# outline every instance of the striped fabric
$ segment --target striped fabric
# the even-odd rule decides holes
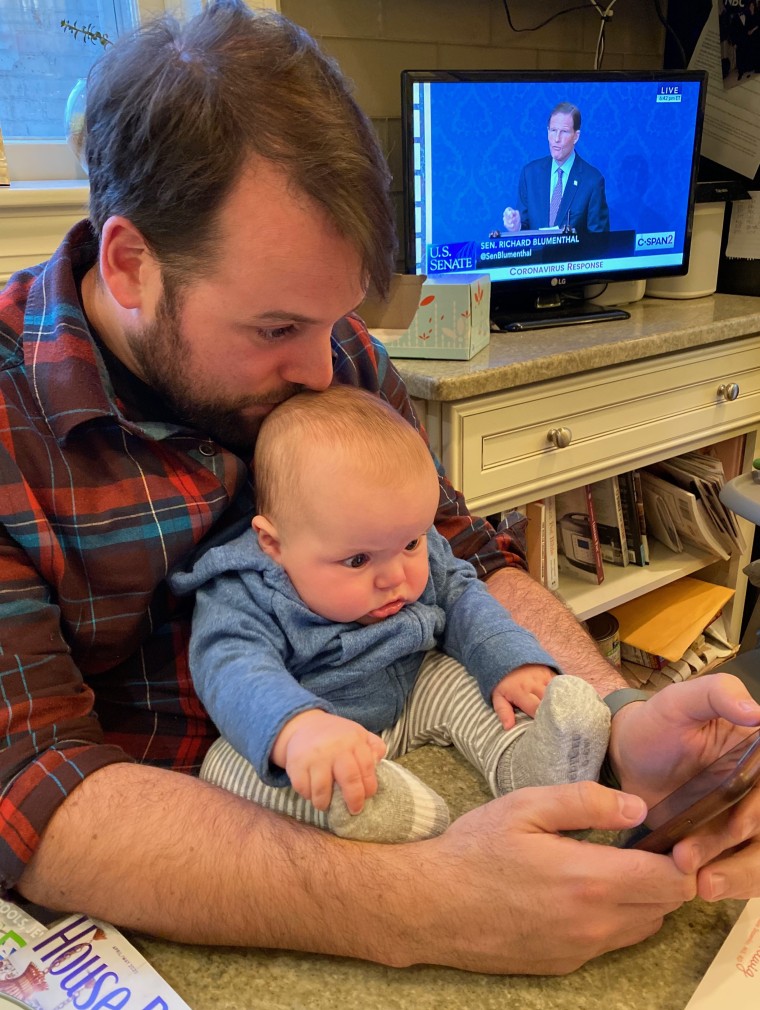
[[[78,296],[78,282],[97,257],[97,244],[88,222],[75,225],[50,262],[16,274],[0,294],[0,672],[3,747],[0,762],[0,886],[9,887],[18,878],[55,809],[85,776],[110,763],[132,759],[196,774],[216,733],[193,690],[186,661],[191,602],[175,600],[164,578],[211,530],[216,538],[252,514],[253,493],[247,462],[170,417],[147,388],[103,357],[86,321]],[[384,352],[356,317],[347,317],[334,327],[335,380],[376,391],[409,418],[414,416],[404,385]],[[513,543],[468,514],[463,502],[442,475],[438,525],[460,556],[471,558],[481,576],[508,564],[525,566]]]

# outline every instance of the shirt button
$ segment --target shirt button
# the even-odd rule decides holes
[[[199,444],[199,452],[203,455],[209,457],[216,455],[217,450],[215,445],[211,442],[206,441]]]

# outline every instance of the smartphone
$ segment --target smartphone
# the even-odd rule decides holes
[[[623,833],[617,844],[622,847],[633,848],[656,853],[668,853],[677,842],[742,799],[760,779],[760,729],[709,765],[650,809],[643,824]]]

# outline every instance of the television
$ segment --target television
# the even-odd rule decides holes
[[[628,316],[624,310],[593,303],[609,283],[685,274],[688,268],[706,88],[704,71],[595,71],[591,72],[408,70],[401,73],[406,272],[435,278],[455,274],[487,273],[491,280],[492,329],[522,329]],[[556,168],[564,168],[558,190]]]

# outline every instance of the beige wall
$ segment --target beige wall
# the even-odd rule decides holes
[[[400,72],[404,69],[458,68],[463,69],[593,69],[600,19],[593,6],[563,15],[537,31],[513,32],[508,24],[502,0],[279,0],[281,12],[309,30],[355,83],[357,99],[374,123],[393,172],[399,229],[401,235],[401,179]],[[655,14],[653,0],[619,0],[607,28],[603,69],[660,69],[666,32]],[[580,4],[580,0],[510,0],[509,9],[516,28],[530,27],[558,12]],[[603,8],[607,0],[598,0]]]

